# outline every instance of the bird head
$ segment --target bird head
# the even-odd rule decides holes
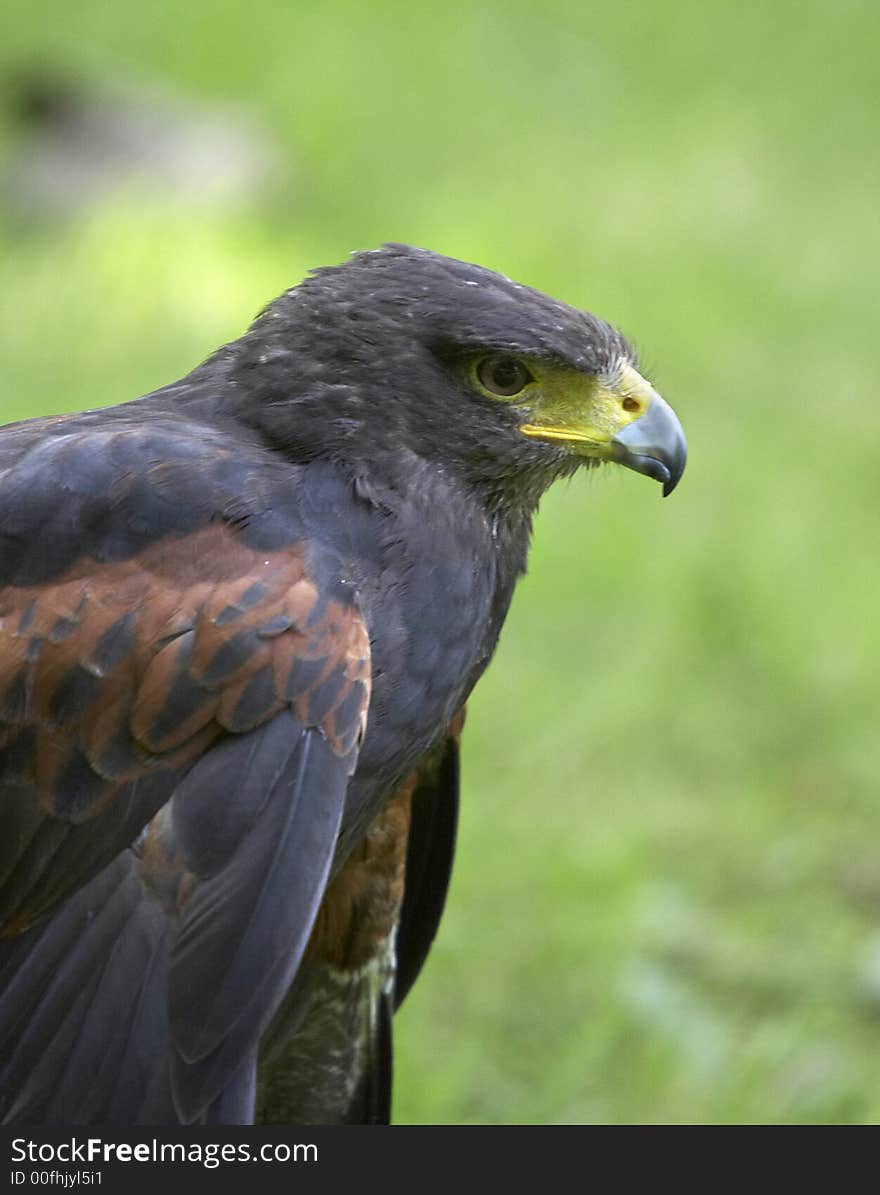
[[[664,496],[672,492],[684,471],[687,443],[674,411],[638,371],[634,352],[622,335],[604,321],[482,267],[394,243],[355,255],[343,265],[319,269],[268,307],[240,343],[238,366],[264,414],[271,409],[277,435],[287,448],[311,454],[310,427],[335,456],[376,460],[384,451],[399,460],[406,451],[460,470],[470,482],[537,495],[556,477],[605,462],[620,464],[662,482]]]

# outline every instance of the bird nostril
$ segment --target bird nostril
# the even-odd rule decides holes
[[[631,396],[627,396],[622,401],[622,405],[625,411],[636,412],[640,410],[641,406],[639,400]]]

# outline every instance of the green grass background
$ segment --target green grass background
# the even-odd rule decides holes
[[[0,224],[0,413],[4,419],[121,401],[172,379],[243,328],[255,310],[309,268],[391,238],[482,262],[617,322],[640,344],[651,375],[682,417],[692,451],[686,478],[669,502],[646,479],[610,469],[557,488],[542,505],[528,577],[520,586],[498,655],[472,702],[466,739],[461,847],[447,914],[425,974],[398,1020],[395,1119],[412,1123],[857,1122],[880,1120],[880,861],[878,716],[880,441],[877,396],[879,6],[867,0],[719,4],[656,2],[304,2],[7,0],[0,69],[45,59],[101,81],[157,80],[202,101],[247,99],[279,134],[298,166],[289,194],[265,217],[193,215],[157,204],[105,207],[66,227],[28,233]]]

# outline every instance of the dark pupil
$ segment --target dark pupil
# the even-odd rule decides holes
[[[495,385],[500,389],[508,389],[516,385],[520,378],[520,368],[518,362],[511,358],[501,358],[492,366],[492,378]]]

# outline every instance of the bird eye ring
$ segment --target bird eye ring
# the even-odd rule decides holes
[[[482,359],[476,366],[476,376],[481,386],[491,393],[503,397],[512,397],[519,393],[533,380],[529,372],[521,362],[512,356],[496,354]]]

